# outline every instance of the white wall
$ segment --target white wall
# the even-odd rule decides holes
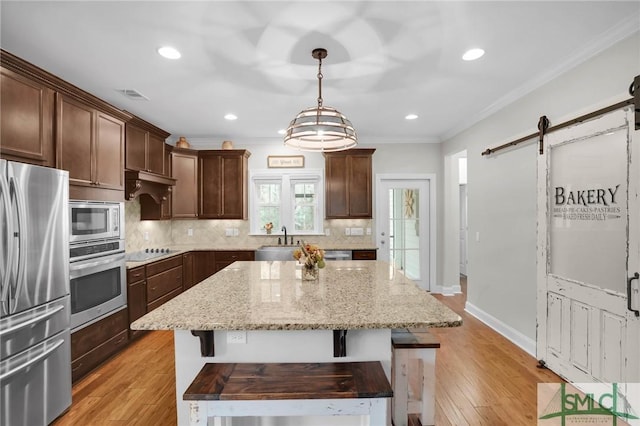
[[[536,167],[537,147],[535,143],[526,143],[490,156],[481,156],[482,151],[536,131],[539,116],[546,115],[553,125],[628,98],[628,88],[634,76],[640,73],[640,32],[635,34],[558,77],[442,144],[443,158],[465,149],[468,153],[468,216],[469,224],[468,305],[502,323],[513,332],[531,343],[536,339]],[[481,237],[476,241],[477,232]]]

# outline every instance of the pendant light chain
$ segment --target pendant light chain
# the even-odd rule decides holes
[[[317,73],[318,83],[318,100],[317,98],[319,108],[322,107],[323,102],[322,95],[322,81],[323,75],[321,71],[322,62],[322,58],[321,56],[317,59],[319,60],[318,75]]]

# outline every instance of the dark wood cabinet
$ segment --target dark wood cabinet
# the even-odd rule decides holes
[[[129,323],[130,324],[147,313],[146,290],[146,275],[144,266],[141,266],[127,270],[127,281],[128,285],[127,292]],[[145,332],[141,330],[133,330],[129,329],[129,338],[133,339],[138,337]]]
[[[214,255],[215,259],[215,263],[214,274],[221,270],[230,265],[236,261],[251,261],[255,260],[255,251],[216,251]]]
[[[44,166],[55,167],[53,127],[55,118],[55,94],[53,90],[42,84],[9,70],[4,67],[0,67],[0,152],[2,158]]]
[[[182,219],[187,218],[192,219],[197,217],[198,213],[198,199],[197,195],[198,183],[198,152],[193,150],[174,148],[171,153],[171,157],[172,177],[177,180],[172,192],[171,197],[172,201],[171,212],[172,218],[178,218]]]
[[[56,162],[57,168],[69,171],[69,199],[124,200],[124,121],[96,109],[92,106],[69,96],[58,93],[56,97]]]
[[[193,285],[197,284],[215,273],[215,251],[195,251],[197,252],[192,252],[194,256],[193,261]]]
[[[128,314],[127,309],[123,309],[99,321],[77,331],[71,335],[72,382],[75,382],[84,376],[111,356],[119,351],[127,345],[129,340],[128,335]]]
[[[126,125],[126,155],[125,166],[127,170],[144,171],[161,175],[166,175],[165,170],[165,140],[170,134],[137,117],[133,117]]]
[[[355,260],[376,260],[377,258],[377,251],[375,250],[353,250],[352,253],[352,259]]]
[[[198,152],[198,203],[199,207],[198,212],[199,218],[210,219],[247,219],[248,206],[248,158],[251,154],[246,150],[211,150]]]
[[[376,149],[352,149],[343,151],[324,153],[325,159],[325,191],[326,219],[357,218],[372,218],[372,156]]]
[[[183,285],[183,290],[187,291],[186,290],[190,288],[195,284],[194,279],[194,252],[189,252],[182,255],[183,261],[183,279],[182,277]]]
[[[182,261],[182,255],[178,255],[146,265],[146,292],[147,312],[151,311],[172,298],[181,292],[183,288],[182,283],[183,268]]]
[[[141,208],[140,213],[140,220],[170,220],[172,217],[172,203],[173,193],[175,190],[175,185],[167,194],[166,199],[159,204],[148,194],[140,194],[139,199]],[[168,177],[172,177],[171,150],[171,145],[166,145],[164,152],[165,160],[164,175]]]

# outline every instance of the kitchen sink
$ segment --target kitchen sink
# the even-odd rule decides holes
[[[179,250],[173,250],[165,249],[161,251],[148,250],[150,251],[137,251],[139,252],[126,253],[125,257],[127,262],[136,262],[145,261],[164,256],[172,254]]]
[[[294,260],[293,255],[293,251],[299,246],[290,245],[288,246],[263,246],[259,248],[255,251],[255,261],[289,261]]]

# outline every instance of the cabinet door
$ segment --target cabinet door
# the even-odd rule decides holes
[[[95,182],[99,187],[120,190],[124,190],[124,145],[125,127],[124,122],[120,120],[98,111],[97,115],[96,143],[95,155],[96,159],[95,163],[96,165]]]
[[[206,155],[200,157],[198,166],[199,172],[199,178],[198,182],[199,188],[199,197],[198,195],[199,207],[198,216],[201,218],[219,218],[222,211],[222,182],[221,182],[223,162],[221,157],[217,155]]]
[[[245,204],[244,200],[245,196],[244,185],[244,174],[243,156],[238,155],[236,156],[224,156],[221,160],[222,165],[221,176],[222,180],[221,183],[222,187],[221,202],[221,209],[219,217],[223,219],[246,219],[246,214],[244,208]]]
[[[128,300],[129,318],[130,323],[136,320],[146,314],[146,281],[140,281],[140,282],[129,284],[127,296]]]
[[[196,153],[191,154],[174,151],[171,156],[172,177],[178,180],[172,191],[172,218],[192,218],[197,217],[198,209],[197,195],[198,181],[197,166],[198,162]]]
[[[325,165],[325,170],[326,178],[325,184],[326,202],[326,218],[344,218],[349,217],[348,196],[348,157],[341,155],[339,156],[326,156]]]
[[[54,91],[27,78],[6,69],[0,67],[0,152],[4,158],[51,167],[55,166],[53,135],[53,129],[55,105]]]
[[[194,253],[190,253],[183,254],[183,289],[186,290],[194,285]]]
[[[147,170],[150,172],[160,174],[164,174],[165,145],[165,141],[161,138],[152,133],[148,133],[147,146]]]
[[[146,147],[147,131],[132,125],[127,124],[126,127],[126,161],[125,159],[126,168],[130,170],[135,170],[142,171],[146,170]]]
[[[94,181],[93,167],[94,123],[94,109],[82,103],[60,94],[56,94],[56,101],[57,113],[56,128],[57,168],[69,171],[69,185],[92,186]]]
[[[348,157],[349,165],[348,169],[349,195],[349,217],[368,218],[372,218],[372,177],[371,155],[354,155]]]

